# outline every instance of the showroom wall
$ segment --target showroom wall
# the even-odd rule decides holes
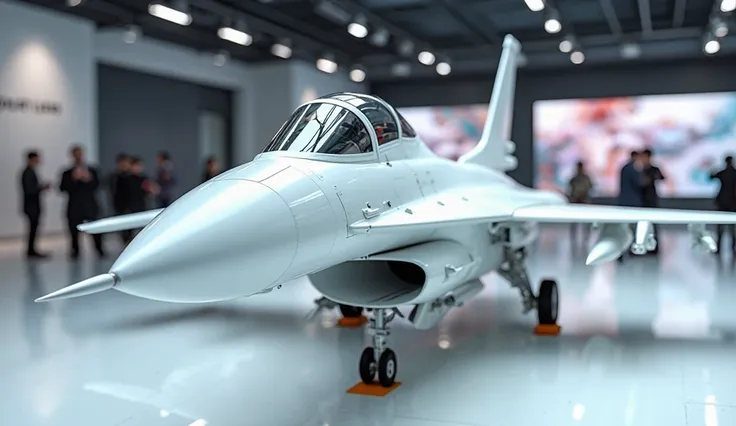
[[[68,162],[68,150],[71,144],[80,144],[87,147],[89,157],[93,160],[97,158],[96,140],[95,85],[89,83],[96,80],[92,48],[94,25],[86,21],[61,16],[54,13],[5,2],[0,2],[0,108],[0,238],[21,235],[25,228],[25,221],[19,213],[21,208],[18,175],[24,164],[26,151],[34,148],[42,152],[43,160],[39,174],[42,179],[51,181],[57,187],[60,172]],[[46,231],[58,231],[63,229],[61,196],[55,188],[44,199],[45,217],[42,227]]]
[[[101,64],[98,68],[98,99],[100,168],[106,176],[115,170],[115,156],[121,152],[142,157],[147,174],[154,175],[156,168],[155,159],[158,151],[165,150],[170,153],[177,169],[177,192],[183,193],[200,183],[203,164],[203,155],[199,138],[200,114],[204,111],[220,113],[230,123],[230,92],[178,80]]]
[[[706,58],[699,61],[670,63],[651,63],[634,66],[628,64],[603,68],[585,67],[571,67],[560,70],[520,71],[517,79],[512,138],[517,145],[517,155],[520,166],[509,174],[525,185],[533,185],[533,148],[532,107],[535,100],[566,99],[682,93],[736,91],[736,80],[732,71],[736,68],[736,59]],[[492,89],[494,75],[477,77],[419,80],[374,84],[371,88],[372,92],[398,107],[460,105],[487,103]],[[712,208],[712,201],[705,199],[663,200],[663,206],[689,208]]]

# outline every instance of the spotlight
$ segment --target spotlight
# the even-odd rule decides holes
[[[585,58],[584,54],[579,51],[575,51],[571,53],[570,58],[571,62],[574,64],[580,64],[584,62]]]
[[[633,59],[639,57],[641,53],[641,49],[639,45],[635,43],[626,43],[621,46],[621,54],[623,58],[629,59]]]
[[[148,8],[149,14],[161,19],[184,26],[190,25],[192,21],[192,17],[187,13],[156,3],[152,3]]]
[[[387,29],[379,28],[372,33],[369,39],[370,43],[378,47],[383,47],[387,45],[390,37],[390,34]]]
[[[721,12],[726,13],[732,12],[732,11],[736,10],[736,0],[722,0],[720,6],[720,8]]]
[[[531,11],[536,12],[542,11],[544,9],[545,5],[543,0],[524,0],[527,6]]]
[[[451,66],[446,62],[439,62],[436,66],[436,71],[439,75],[444,76],[448,75],[451,71]]]
[[[720,49],[720,43],[718,40],[712,39],[707,41],[704,45],[703,49],[706,54],[711,55],[716,54]]]
[[[317,69],[323,72],[331,74],[337,72],[337,63],[330,59],[326,58],[321,58],[316,61],[316,65]]]
[[[712,26],[713,33],[716,37],[720,38],[724,37],[728,35],[729,29],[727,23],[720,19],[715,19],[712,23],[711,28]]]
[[[230,57],[229,52],[222,50],[221,50],[214,55],[213,60],[214,65],[220,67],[225,65]]]
[[[351,70],[349,74],[351,80],[357,83],[363,82],[365,79],[366,75],[364,71],[358,68],[354,68],[356,69]]]
[[[565,39],[560,42],[559,46],[559,50],[564,53],[568,53],[572,51],[573,45],[572,41],[568,39]]]
[[[126,28],[122,36],[123,41],[128,44],[132,44],[136,42],[141,32],[141,28],[136,25],[130,25],[126,27]]]
[[[220,38],[243,46],[249,46],[253,41],[253,37],[249,34],[243,31],[230,27],[221,27],[217,33]]]
[[[67,5],[70,7],[75,7],[80,5],[83,1],[81,0],[67,0]]]
[[[546,20],[544,25],[545,31],[551,34],[555,34],[561,31],[562,27],[562,26],[559,20],[553,17],[551,17]]]
[[[409,40],[405,40],[401,42],[400,42],[397,49],[399,54],[404,57],[408,57],[412,55],[414,52],[414,47],[415,47],[413,42]]]
[[[357,38],[365,38],[368,34],[367,24],[365,20],[366,19],[359,15],[355,17],[354,21],[349,24],[347,28],[348,33],[353,36]]]
[[[292,51],[291,47],[286,43],[276,43],[272,45],[271,50],[270,50],[273,55],[283,59],[287,59],[291,57]]]
[[[418,54],[418,58],[419,62],[423,64],[428,66],[432,65],[435,61],[435,55],[428,51],[423,51]]]

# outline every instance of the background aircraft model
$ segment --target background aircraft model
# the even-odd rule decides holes
[[[408,320],[420,330],[435,326],[454,306],[459,306],[482,290],[481,276],[495,270],[520,292],[524,312],[536,309],[539,323],[556,324],[558,309],[557,283],[545,279],[535,293],[525,268],[526,247],[534,241],[537,223],[589,223],[600,227],[600,237],[588,256],[588,264],[614,259],[633,246],[637,253],[654,246],[651,223],[687,224],[697,244],[712,247],[712,238],[703,231],[706,223],[736,224],[736,214],[698,211],[571,205],[560,194],[530,189],[517,184],[503,172],[515,168],[514,145],[509,140],[519,41],[506,35],[483,135],[476,148],[456,162],[438,157],[429,150],[397,111],[378,97],[347,93],[326,96],[298,107],[255,161],[236,167],[192,190],[165,209],[82,224],[79,230],[94,233],[144,227],[107,272],[37,299],[43,301],[73,297],[110,289],[149,299],[184,303],[220,301],[267,292],[301,276],[308,275],[316,290],[341,305],[372,309],[373,345],[364,350],[358,367],[362,380],[392,386],[397,372],[396,354],[387,347],[388,326],[400,305],[414,305]],[[636,237],[630,228],[636,224]]]

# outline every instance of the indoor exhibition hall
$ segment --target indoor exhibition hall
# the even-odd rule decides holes
[[[0,414],[12,426],[736,426],[736,55],[736,0],[0,0]]]

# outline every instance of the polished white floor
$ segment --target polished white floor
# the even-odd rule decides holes
[[[349,395],[344,392],[358,381],[357,362],[365,338],[363,330],[334,328],[335,312],[324,312],[308,319],[316,293],[304,279],[269,295],[214,305],[174,305],[138,299],[112,291],[84,298],[36,305],[33,298],[101,271],[113,261],[97,262],[91,255],[75,265],[66,260],[63,240],[43,243],[57,255],[51,261],[28,263],[21,259],[17,244],[0,246],[0,414],[8,426],[144,426],[460,426],[592,425],[599,426],[736,426],[736,284],[730,259],[718,263],[714,255],[692,254],[687,235],[663,231],[661,259],[643,258],[591,268],[584,267],[582,253],[572,254],[566,229],[546,229],[533,253],[530,267],[533,278],[556,277],[561,285],[561,337],[533,337],[533,316],[521,316],[518,297],[497,275],[488,276],[486,292],[448,316],[437,329],[421,332],[396,319],[390,340],[399,357],[399,378],[404,384],[386,398]]]

